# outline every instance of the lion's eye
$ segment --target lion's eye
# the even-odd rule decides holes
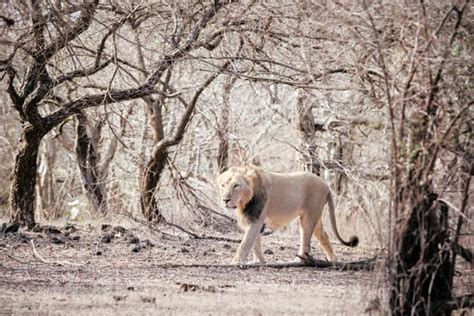
[[[233,189],[236,189],[241,186],[239,184],[235,184],[233,187]]]

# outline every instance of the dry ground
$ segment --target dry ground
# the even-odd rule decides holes
[[[181,267],[169,268],[163,264],[228,263],[237,245],[231,242],[208,240],[195,240],[175,231],[168,230],[171,235],[161,233],[140,225],[124,223],[120,226],[84,225],[56,226],[59,230],[50,229],[34,232],[21,231],[15,234],[0,235],[0,315],[19,314],[42,315],[70,314],[79,315],[181,314],[244,315],[308,314],[319,315],[355,315],[367,313],[369,302],[384,292],[379,272],[355,271],[339,271],[308,268],[289,268],[279,269],[265,268],[249,269],[214,267]],[[283,233],[275,233],[264,238],[263,244],[268,262],[280,262],[291,261],[297,249],[297,237],[289,237]],[[356,260],[374,254],[362,249],[349,249],[335,244],[335,249],[341,261]],[[313,246],[315,257],[322,258],[318,246]],[[36,255],[30,241],[34,242]]]

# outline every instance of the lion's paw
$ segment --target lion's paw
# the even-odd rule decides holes
[[[231,264],[244,264],[246,263],[244,259],[236,257],[234,257],[231,262]]]
[[[299,254],[296,256],[294,261],[297,262],[309,263],[313,263],[315,262],[315,258],[308,253],[306,252],[303,254]]]

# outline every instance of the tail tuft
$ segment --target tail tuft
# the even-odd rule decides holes
[[[352,247],[356,247],[358,245],[359,241],[358,237],[356,236],[352,236],[347,244],[347,246]]]

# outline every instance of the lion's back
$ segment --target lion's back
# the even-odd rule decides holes
[[[324,180],[320,177],[312,173],[300,171],[285,173],[267,173],[269,177],[272,187],[280,187],[283,189],[293,191],[293,190],[304,191],[305,187],[316,188],[320,187],[323,188],[327,188],[327,185]]]

